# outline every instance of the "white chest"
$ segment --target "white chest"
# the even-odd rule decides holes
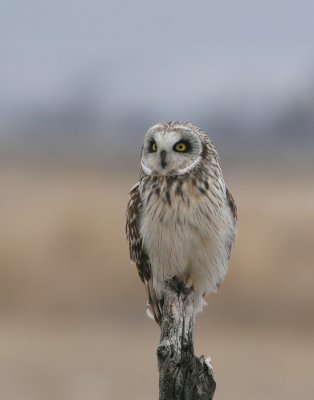
[[[226,273],[228,256],[225,246],[227,237],[230,233],[230,226],[228,219],[228,215],[222,207],[218,207],[205,196],[195,191],[185,188],[184,196],[176,195],[175,188],[168,190],[162,187],[159,192],[153,194],[149,191],[144,192],[141,219],[141,233],[143,240],[143,244],[150,260],[153,278],[157,285],[173,276],[177,276],[183,280],[190,279],[193,286],[199,286],[202,291],[214,290],[221,281]]]

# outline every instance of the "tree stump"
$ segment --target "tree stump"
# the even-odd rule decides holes
[[[210,361],[202,356],[198,358],[194,355],[193,340],[193,332],[195,321],[193,313],[193,289],[186,288],[176,277],[167,282],[164,298],[162,314],[161,333],[160,343],[157,350],[159,373],[159,400],[210,400],[213,398],[216,386]]]

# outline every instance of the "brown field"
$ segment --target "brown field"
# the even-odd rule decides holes
[[[134,266],[129,264],[127,244],[124,235],[124,217],[128,190],[136,180],[136,172],[109,172],[84,168],[76,169],[16,166],[1,166],[0,177],[0,324],[0,400],[85,400],[158,399],[157,372],[155,352],[159,334],[157,326],[145,316],[145,293]],[[309,174],[293,174],[273,170],[258,170],[249,174],[239,170],[226,172],[227,181],[237,201],[239,210],[239,229],[228,276],[218,293],[208,299],[209,306],[197,319],[195,339],[197,353],[211,356],[217,383],[216,400],[312,400],[314,395],[314,192],[313,177]]]

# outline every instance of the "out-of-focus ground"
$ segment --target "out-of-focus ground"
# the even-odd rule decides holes
[[[0,400],[85,400],[156,399],[158,395],[158,376],[155,353],[159,338],[159,327],[145,316],[146,296],[134,265],[130,265],[124,231],[127,191],[137,179],[137,172],[125,170],[115,172],[104,169],[29,166],[17,165],[1,165],[0,178]],[[208,299],[209,305],[197,319],[195,341],[197,355],[211,355],[217,384],[215,399],[252,400],[312,400],[314,391],[314,244],[314,196],[313,173],[293,172],[291,163],[289,169],[266,168],[226,170],[225,178],[238,204],[239,214],[238,238],[232,254],[229,273],[219,292]]]

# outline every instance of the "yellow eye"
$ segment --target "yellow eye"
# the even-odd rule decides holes
[[[156,152],[157,150],[157,145],[154,141],[151,145],[151,150],[152,152]]]
[[[175,151],[179,152],[183,152],[187,151],[187,145],[185,143],[181,142],[180,142],[176,144],[175,147]]]

